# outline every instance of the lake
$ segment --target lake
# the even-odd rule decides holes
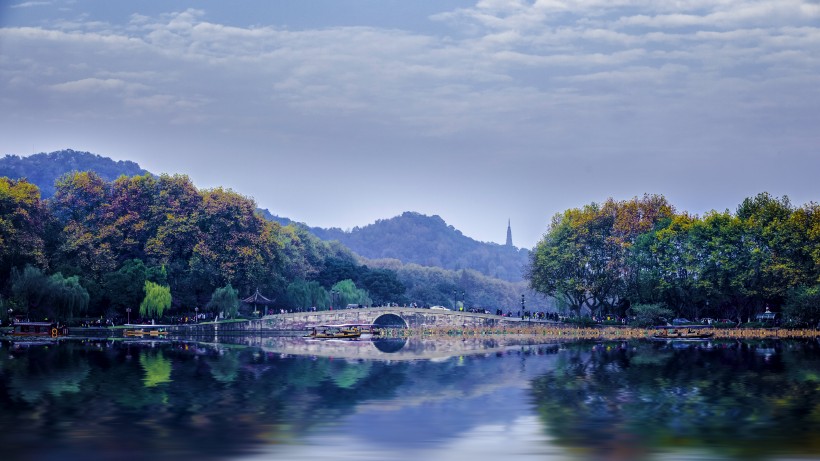
[[[114,340],[62,340],[58,342],[1,342],[0,349],[0,440],[3,460],[459,460],[617,460],[820,459],[820,345],[815,341],[580,342],[539,344],[509,338],[391,339],[376,341],[319,341],[302,338],[244,337],[225,342]]]

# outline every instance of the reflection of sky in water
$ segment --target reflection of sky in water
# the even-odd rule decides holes
[[[384,409],[366,405],[355,414],[346,419],[345,428],[352,434],[372,444],[391,446],[400,445],[404,448],[417,448],[432,442],[437,442],[448,439],[457,434],[467,431],[479,425],[490,425],[500,427],[510,426],[520,414],[532,410],[524,404],[526,397],[522,389],[508,388],[473,397],[441,400],[408,405],[400,409]]]
[[[394,399],[365,401],[356,406],[349,415],[316,427],[290,445],[273,447],[247,459],[278,459],[299,460],[306,459],[373,460],[434,460],[565,459],[565,454],[550,444],[528,395],[530,379],[549,370],[555,357],[516,356],[519,351],[511,350],[502,356],[472,357],[455,357],[448,359],[462,366],[500,367],[496,379],[477,382],[462,382],[454,387],[435,387],[411,381],[401,386]],[[415,362],[411,367],[422,368],[433,366],[428,362]],[[509,368],[511,359],[517,362]]]
[[[311,435],[301,440],[301,444],[282,447],[273,447],[258,454],[242,458],[241,461],[257,461],[274,459],[298,461],[305,460],[389,460],[393,461],[412,460],[451,461],[490,461],[512,459],[524,461],[535,460],[560,460],[571,459],[561,449],[553,446],[541,429],[541,424],[535,416],[519,416],[505,424],[480,424],[456,435],[444,428],[437,428],[446,432],[440,437],[429,440],[424,432],[420,433],[412,428],[415,421],[411,418],[405,422],[406,427],[398,433],[389,434],[392,438],[403,435],[405,441],[393,448],[384,443],[373,443],[373,439],[386,432],[375,423],[370,427],[367,441],[362,440],[358,427],[353,434],[342,435],[343,428],[339,427]],[[415,436],[416,441],[408,443]]]

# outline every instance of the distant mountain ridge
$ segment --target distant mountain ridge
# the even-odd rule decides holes
[[[464,235],[437,215],[428,216],[415,212],[405,212],[401,215],[388,219],[378,220],[374,223],[363,227],[356,227],[350,231],[344,231],[338,228],[329,229],[308,227],[309,231],[323,240],[336,240],[356,253],[368,259],[395,259],[403,262],[452,270],[473,269],[488,276],[514,282],[523,280],[524,268],[529,260],[529,251],[509,245],[502,245],[477,241]],[[291,222],[288,218],[269,216],[284,225]]]
[[[325,229],[298,223],[321,240],[336,240],[360,256],[373,260],[397,260],[405,263],[451,270],[472,269],[487,276],[513,282],[523,281],[523,272],[529,258],[529,251],[511,246],[477,241],[464,235],[437,215],[429,216],[414,212],[406,212],[399,216],[380,220],[372,224],[355,228],[349,232],[336,228]],[[122,175],[129,176],[151,174],[132,161],[117,161],[91,153],[67,149],[49,153],[41,153],[25,157],[10,155],[0,158],[0,176],[15,178],[25,177],[40,188],[42,197],[49,198],[54,194],[54,182],[64,174],[73,171],[94,171],[107,181],[112,181]],[[260,213],[267,219],[285,225],[295,223],[290,219],[273,215],[268,210],[260,209]]]
[[[149,173],[133,161],[118,161],[92,153],[67,149],[48,153],[40,153],[24,157],[13,155],[7,155],[0,159],[0,175],[15,179],[20,178],[26,178],[40,189],[42,198],[49,198],[55,193],[54,182],[64,174],[74,171],[94,171],[107,181],[112,181],[122,175],[130,176],[143,175]]]

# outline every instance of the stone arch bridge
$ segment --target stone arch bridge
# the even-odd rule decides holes
[[[345,309],[327,311],[305,312],[278,314],[265,316],[261,319],[251,321],[250,330],[302,330],[314,325],[344,324],[351,323],[374,324],[387,327],[416,328],[428,326],[457,327],[493,327],[501,325],[512,325],[522,323],[522,319],[487,314],[418,308],[394,307],[373,307],[369,308]]]

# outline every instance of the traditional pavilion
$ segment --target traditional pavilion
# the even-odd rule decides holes
[[[258,288],[257,288],[254,294],[249,297],[242,300],[242,303],[253,305],[254,309],[254,313],[258,313],[258,306],[265,306],[274,304],[275,300],[267,298],[261,294]],[[264,314],[268,314],[265,311]]]

